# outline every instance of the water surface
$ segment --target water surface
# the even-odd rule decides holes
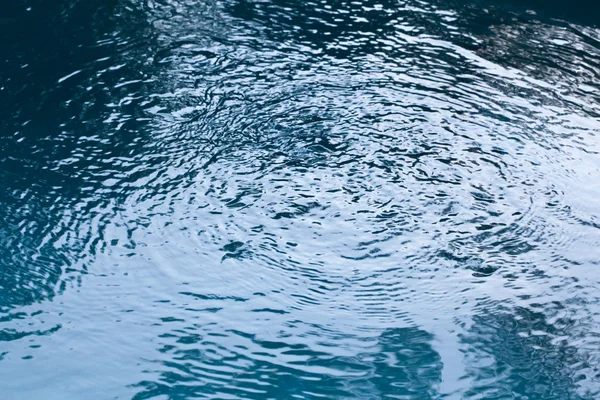
[[[198,399],[592,399],[600,397],[600,7],[584,0],[565,2],[468,0],[318,0],[114,0],[12,1],[0,8],[0,220],[0,390],[3,399]]]

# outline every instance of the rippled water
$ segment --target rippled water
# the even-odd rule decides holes
[[[583,0],[565,2],[468,0],[306,0],[61,0],[12,0],[0,8],[0,232],[0,390],[3,399],[129,398],[360,399],[437,399],[446,398],[591,399],[600,397],[600,8]]]

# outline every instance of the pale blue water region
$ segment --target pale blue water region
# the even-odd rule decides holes
[[[591,1],[429,0],[80,0],[9,0],[0,7],[0,393],[2,399],[600,399],[600,5]]]

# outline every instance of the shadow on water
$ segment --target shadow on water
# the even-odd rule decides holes
[[[474,316],[470,327],[461,338],[466,347],[467,377],[470,382],[470,388],[465,394],[465,398],[480,398],[491,399],[510,398],[547,399],[551,398],[570,399],[586,399],[597,398],[600,393],[597,385],[600,375],[596,358],[585,350],[597,344],[597,338],[591,343],[585,343],[585,333],[574,331],[577,322],[565,311],[566,307],[560,304],[546,305],[537,305],[536,309],[518,307],[511,309],[499,305],[483,304],[478,314]]]
[[[20,306],[52,297],[72,279],[78,280],[96,251],[106,220],[101,213],[116,214],[120,196],[115,193],[102,195],[104,180],[118,168],[119,157],[132,155],[140,138],[131,137],[131,133],[143,131],[143,122],[130,117],[126,124],[110,123],[106,104],[125,95],[117,86],[122,79],[139,79],[139,64],[135,56],[136,50],[126,38],[143,33],[145,25],[120,13],[117,1],[73,1],[58,2],[28,1],[13,1],[1,7],[7,23],[0,28],[14,40],[1,41],[0,47],[4,56],[0,77],[2,100],[0,104],[0,173],[4,188],[0,196],[0,242],[0,286],[4,292],[0,299],[0,308]],[[126,65],[115,64],[115,58],[125,60]],[[130,109],[133,116],[137,113],[135,109]]]
[[[574,23],[595,26],[597,27],[600,23],[598,18],[600,14],[598,7],[598,3],[593,0],[576,0],[569,2],[558,0],[473,0],[462,2],[474,5],[475,7],[488,8],[490,7],[501,8],[511,11],[514,15],[521,15],[534,12],[545,18],[557,19]]]
[[[378,337],[366,341],[360,354],[351,354],[352,349],[344,349],[344,342],[351,338],[343,336],[330,337],[331,342],[342,346],[330,353],[325,346],[319,352],[303,344],[287,342],[283,340],[273,341],[260,340],[254,335],[248,335],[241,332],[229,332],[237,346],[223,346],[223,338],[210,332],[210,327],[198,327],[194,329],[177,330],[159,336],[164,345],[159,351],[170,356],[157,371],[161,371],[158,380],[141,382],[137,386],[143,390],[136,394],[135,399],[146,399],[164,396],[171,398],[189,398],[209,396],[235,396],[244,393],[244,398],[270,399],[313,398],[320,397],[335,399],[419,398],[423,399],[440,398],[437,388],[441,382],[442,361],[439,355],[432,347],[433,336],[425,331],[414,328],[387,329]],[[347,352],[345,356],[335,355]]]

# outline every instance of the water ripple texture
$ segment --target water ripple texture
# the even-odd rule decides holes
[[[592,1],[484,0],[110,0],[12,0],[0,8],[0,183],[0,390],[3,399],[127,398],[138,399],[592,399],[600,397],[600,224],[600,8]]]

